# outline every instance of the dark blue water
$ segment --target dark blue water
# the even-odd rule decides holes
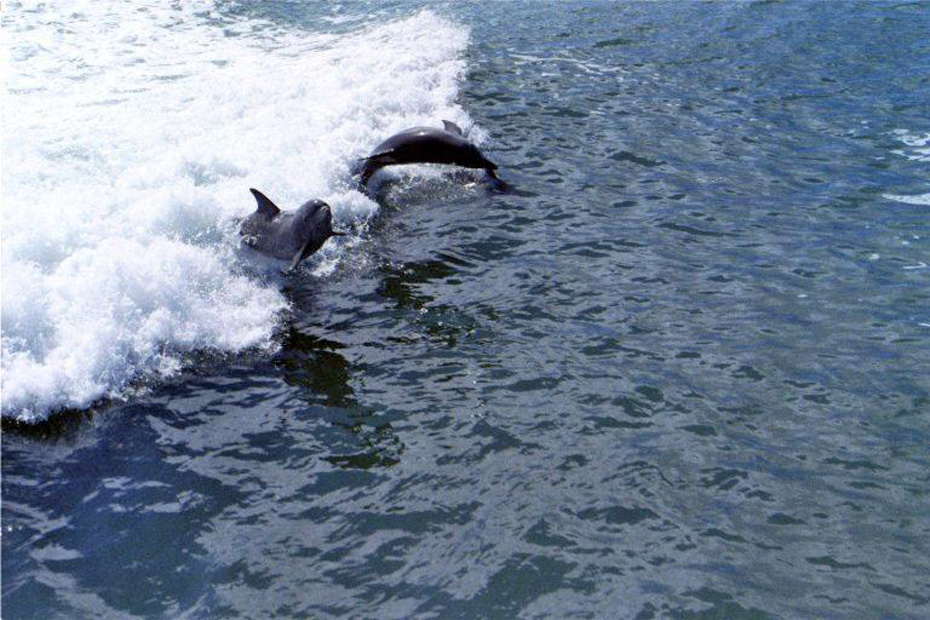
[[[281,325],[279,353],[193,359],[182,376],[125,402],[61,414],[42,426],[4,426],[2,457],[2,598],[4,618],[150,617],[559,618],[923,618],[930,616],[930,267],[930,2],[568,3],[433,5],[432,10],[472,30],[460,103],[491,137],[486,148],[514,189],[502,195],[448,180],[406,178],[383,188],[384,207],[361,245],[328,277],[301,274],[287,284],[293,312]],[[283,2],[263,7],[219,6],[225,20],[271,19],[285,28],[346,32],[420,11],[413,3],[328,9]],[[333,25],[320,14],[350,18]]]

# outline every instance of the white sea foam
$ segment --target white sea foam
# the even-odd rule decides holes
[[[893,134],[906,148],[891,151],[913,161],[930,162],[930,134],[924,133],[916,133],[905,130],[895,130]],[[901,203],[922,206],[930,206],[930,192],[920,194],[883,194],[885,198]]]
[[[276,325],[288,304],[277,284],[253,275],[236,237],[235,220],[255,209],[248,187],[259,187],[284,208],[292,208],[316,196],[332,204],[338,224],[370,218],[377,205],[349,187],[348,164],[394,130],[447,118],[467,127],[472,122],[454,100],[465,68],[461,57],[468,40],[467,29],[426,12],[338,37],[223,16],[209,3],[137,3],[71,2],[64,4],[4,4],[3,43],[8,60],[4,106],[2,214],[2,415],[37,420],[62,407],[85,407],[100,398],[117,395],[139,377],[175,372],[185,353],[209,348],[229,352],[272,346]],[[332,269],[341,254],[337,246],[311,265],[320,274]]]
[[[902,203],[923,206],[930,206],[930,193],[926,194],[903,195],[891,194],[884,194],[883,196],[887,199]]]
[[[907,148],[893,151],[895,153],[917,161],[930,161],[930,134],[924,133],[914,133],[903,129],[901,130],[896,130],[892,133],[898,140],[904,144]]]

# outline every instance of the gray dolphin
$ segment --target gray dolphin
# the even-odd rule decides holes
[[[326,240],[333,236],[345,236],[346,233],[332,231],[332,211],[328,204],[320,200],[309,200],[294,212],[288,213],[283,212],[269,199],[256,189],[250,189],[257,201],[257,211],[243,220],[239,231],[245,244],[258,251],[277,258],[291,261],[289,270],[294,268],[304,259],[322,247]]]
[[[402,164],[421,163],[449,164],[476,169],[484,169],[500,186],[504,185],[494,172],[498,166],[486,158],[475,145],[465,139],[461,129],[451,121],[443,120],[444,130],[428,127],[415,127],[396,134],[385,140],[375,148],[370,156],[359,161],[353,173],[360,175],[360,184],[363,188],[375,173],[383,167]]]

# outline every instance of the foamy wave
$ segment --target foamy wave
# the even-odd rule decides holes
[[[924,133],[916,133],[901,129],[891,132],[906,148],[891,151],[912,161],[930,162],[930,134]],[[883,194],[886,199],[906,204],[921,206],[930,206],[930,192],[921,194]]]
[[[903,130],[895,130],[892,134],[899,140],[908,148],[894,151],[892,152],[916,161],[930,161],[930,134],[924,133],[919,134]]]
[[[884,194],[883,196],[888,199],[906,204],[925,206],[930,206],[930,194],[901,195],[891,194]]]
[[[86,407],[99,398],[116,395],[141,376],[169,375],[190,350],[213,349],[230,352],[272,346],[276,323],[288,303],[275,283],[244,275],[247,258],[238,248],[235,221],[255,209],[247,187],[260,187],[285,209],[312,197],[328,200],[339,223],[370,218],[378,206],[349,187],[348,164],[394,130],[448,118],[468,127],[471,122],[455,101],[465,68],[461,57],[468,40],[467,30],[428,12],[342,36],[283,29],[264,22],[231,20],[208,3],[132,5],[70,2],[66,9],[44,4],[4,6],[4,44],[9,58],[3,139],[2,415],[35,421],[62,407]],[[340,246],[332,245],[310,266],[320,273],[330,272],[341,257]]]

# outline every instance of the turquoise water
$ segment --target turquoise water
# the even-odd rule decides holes
[[[163,34],[181,54],[171,79],[133,78],[192,125],[181,132],[164,112],[112,149],[117,203],[96,221],[121,234],[122,213],[148,234],[184,241],[182,268],[169,263],[149,279],[197,266],[198,286],[154,288],[172,327],[144,344],[173,354],[172,372],[155,372],[126,334],[151,333],[154,320],[101,322],[94,307],[34,326],[5,305],[21,291],[4,275],[4,345],[45,373],[56,367],[38,344],[76,324],[87,337],[67,349],[99,357],[128,351],[114,370],[87,374],[102,388],[84,399],[65,379],[28,385],[4,365],[4,389],[28,395],[5,408],[2,462],[3,617],[700,618],[921,618],[929,615],[930,271],[930,3],[593,3],[420,4],[398,3],[325,8],[297,3],[208,5]],[[230,218],[249,212],[248,186],[266,187],[292,208],[311,193],[325,197],[354,236],[290,279],[278,280],[231,252]],[[451,116],[478,140],[512,190],[492,193],[474,175],[421,169],[382,175],[379,206],[352,191],[342,165],[405,124],[436,124]],[[51,241],[16,220],[5,221],[4,238],[55,295],[63,295]],[[142,190],[116,162],[152,147],[185,155]],[[255,320],[246,335],[216,320],[201,290],[238,291]],[[119,270],[85,257],[86,272],[118,285],[96,302],[116,317],[125,297],[147,312]],[[78,127],[73,140],[85,151],[57,153],[61,165],[92,176],[98,139]],[[50,239],[84,254],[116,246],[111,239],[84,248],[84,225],[75,224]],[[143,105],[108,101],[101,113],[128,124]],[[216,116],[238,133],[197,140]],[[8,142],[3,159],[28,163],[26,143]],[[4,172],[5,207],[26,193]],[[228,273],[199,256],[200,251],[227,256]],[[61,28],[46,14],[26,26]],[[257,83],[276,79],[281,101]],[[31,63],[63,61],[54,48]],[[239,83],[248,106],[225,94]],[[261,131],[280,151],[257,148]],[[213,72],[224,59],[238,74]],[[161,208],[156,224],[140,215]]]

